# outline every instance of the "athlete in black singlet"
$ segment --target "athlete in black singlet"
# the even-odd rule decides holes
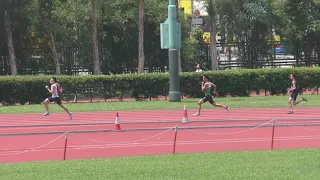
[[[299,103],[303,101],[307,102],[307,98],[306,100],[303,96],[301,100],[297,101],[296,102],[297,98],[297,97],[299,93],[299,92],[296,81],[296,76],[293,74],[291,74],[290,78],[292,82],[292,84],[291,88],[288,88],[288,93],[290,96],[288,102],[290,108],[290,112],[289,110],[288,114],[292,114],[294,113],[293,108],[293,106],[295,106],[299,104]]]

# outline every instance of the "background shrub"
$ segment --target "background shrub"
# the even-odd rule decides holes
[[[200,73],[193,72],[185,73],[180,73],[181,90],[182,96],[195,97],[202,97],[204,93],[200,91],[200,83],[202,79],[202,75],[208,75],[211,82],[217,84],[217,91],[220,97],[228,95],[234,96],[248,96],[252,91],[259,92],[263,90],[269,91],[273,95],[278,95],[286,92],[286,89],[292,85],[289,79],[290,73],[296,73],[298,85],[301,90],[312,89],[317,89],[320,83],[320,68],[293,68],[291,69],[253,69],[231,70],[213,72],[209,71]],[[138,75],[134,74],[116,75],[101,75],[97,76],[93,75],[85,76],[58,76],[57,79],[61,84],[65,91],[62,97],[65,100],[70,100],[75,97],[88,99],[99,98],[112,98],[116,97],[120,99],[127,97],[139,100],[155,98],[162,96],[167,96],[169,89],[169,73],[152,73]],[[44,87],[49,83],[51,76],[0,76],[0,101],[9,104],[19,103],[24,104],[28,102],[32,104],[40,103],[49,95]]]

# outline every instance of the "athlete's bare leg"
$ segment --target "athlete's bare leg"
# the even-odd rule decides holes
[[[295,101],[293,105],[295,105],[293,106],[297,105],[303,101],[301,100],[297,101]]]
[[[295,101],[290,97],[288,101],[288,102],[290,109],[289,113],[287,114],[293,114],[294,110],[293,111],[294,106],[295,106],[302,102],[307,102],[307,98],[306,100],[304,97],[300,100],[299,101]]]
[[[219,104],[213,103],[215,104],[211,104],[215,107],[218,107],[226,109],[228,111],[229,111],[229,107],[227,106],[226,106]]]
[[[199,116],[200,115],[201,107],[202,109],[203,100],[201,99],[198,103],[198,109],[197,113],[193,114],[195,116]]]
[[[302,102],[307,102],[307,99],[303,97],[302,98],[302,99],[298,101],[295,102],[294,105],[297,105]]]
[[[226,108],[226,106],[219,104],[211,104],[215,107]]]
[[[62,104],[58,105],[62,108],[70,115],[70,113],[67,107],[66,107]]]
[[[288,101],[288,103],[290,110],[288,114],[293,114],[294,110],[293,108],[295,101],[290,97]]]
[[[49,115],[49,102],[48,97],[47,100],[46,98],[44,102],[43,100],[44,107],[45,105],[46,113],[43,115],[47,116],[45,115]]]
[[[68,108],[64,106],[65,105],[61,103],[59,106],[62,108],[68,113],[70,120],[72,120],[72,114],[73,113],[69,112]]]

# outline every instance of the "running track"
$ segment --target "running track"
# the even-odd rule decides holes
[[[119,113],[122,130],[160,128],[160,130],[150,130],[118,132],[80,133],[70,133],[68,139],[66,159],[102,158],[120,156],[154,155],[163,154],[173,154],[174,128],[177,124],[181,129],[178,129],[175,153],[218,152],[225,151],[270,150],[271,144],[272,127],[251,128],[261,125],[272,125],[271,119],[277,119],[277,124],[288,126],[275,128],[275,134],[274,149],[305,148],[320,148],[320,113],[319,108],[297,108],[295,114],[291,115],[286,114],[287,109],[260,109],[231,109],[230,113],[220,109],[203,110],[201,116],[197,117],[192,116],[194,110],[188,110],[188,116],[190,123],[182,124],[183,110],[157,111],[127,111]],[[97,130],[113,130],[116,112],[95,112],[93,113],[74,113],[73,120],[69,120],[67,114],[53,113],[49,117],[44,117],[40,114],[6,115],[0,115],[0,158],[0,163],[54,160],[62,160],[64,155],[65,134],[17,136],[1,136],[5,134],[43,132],[63,132]],[[243,126],[250,125],[250,127],[183,129],[183,127],[230,126]],[[315,126],[290,126],[298,124],[313,125]]]

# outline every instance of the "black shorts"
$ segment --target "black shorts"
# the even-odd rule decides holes
[[[203,98],[202,99],[203,103],[207,102],[207,101],[211,104],[215,104],[215,101],[214,101],[212,96],[210,95],[208,95]]]
[[[290,96],[292,100],[296,101],[297,97],[298,97],[299,91],[297,90],[293,90],[291,96]]]
[[[61,105],[62,104],[60,98],[58,97],[48,97],[49,102],[54,102],[59,105]]]
[[[297,99],[298,93],[294,94],[293,92],[291,95],[292,96],[290,96],[293,101],[296,101]]]

